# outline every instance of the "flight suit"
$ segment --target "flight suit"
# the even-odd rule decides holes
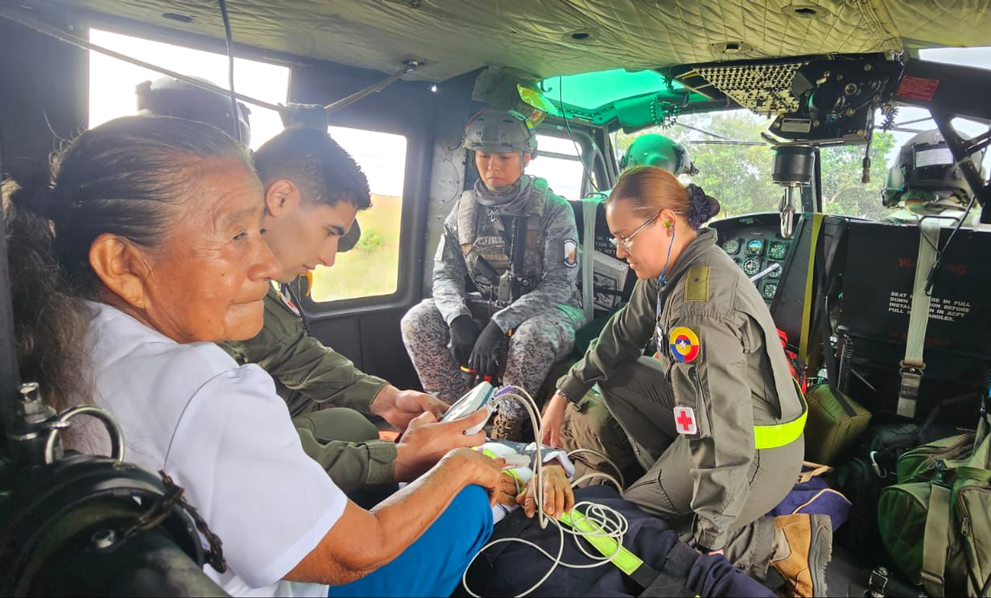
[[[528,224],[523,294],[510,304],[497,307],[493,300],[494,284],[477,267],[477,256],[485,257],[497,274],[502,275],[510,266],[499,207],[486,207],[477,202],[474,189],[466,190],[445,222],[445,229],[436,253],[432,289],[433,297],[412,308],[402,319],[402,337],[425,391],[452,404],[470,389],[450,348],[450,322],[463,315],[492,320],[506,333],[512,331],[502,381],[536,394],[554,363],[565,357],[572,351],[575,333],[584,323],[584,315],[577,299],[578,257],[577,231],[573,210],[565,199],[552,193],[543,179],[531,179],[527,202]],[[503,415],[513,421],[522,421],[527,416],[523,406],[514,401],[503,406]],[[489,304],[491,313],[473,312],[469,304]],[[468,278],[481,293],[470,295],[466,289]]]
[[[656,280],[639,281],[627,306],[610,319],[594,347],[558,384],[559,391],[572,401],[579,401],[594,383],[600,386],[603,403],[625,432],[637,458],[648,474],[628,487],[624,497],[670,522],[687,540],[704,549],[725,549],[727,558],[757,576],[764,576],[773,551],[773,518],[765,517],[791,490],[803,461],[806,407],[793,380],[773,322],[764,301],[739,267],[716,244],[716,232],[705,228],[678,258],[662,289]],[[654,334],[660,339],[656,357],[642,357],[643,349]]]
[[[287,291],[280,292],[272,288],[264,299],[264,326],[254,339],[224,343],[220,345],[240,363],[254,363],[266,370],[275,380],[277,391],[286,402],[306,453],[322,465],[338,487],[347,493],[371,485],[392,484],[397,451],[394,443],[379,440],[378,430],[363,414],[369,414],[372,401],[387,382],[359,371],[350,360],[322,344],[308,333],[298,309]]]

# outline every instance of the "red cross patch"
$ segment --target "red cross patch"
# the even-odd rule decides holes
[[[675,407],[674,412],[676,428],[677,432],[682,435],[694,435],[698,433],[696,417],[693,409],[685,407]]]

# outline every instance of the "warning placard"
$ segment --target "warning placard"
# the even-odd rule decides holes
[[[896,93],[896,98],[903,99],[911,99],[923,101],[932,101],[940,82],[936,79],[932,79],[906,76],[902,80]]]
[[[966,301],[942,299],[937,297],[931,297],[930,302],[929,320],[939,320],[954,323],[968,315],[971,311],[972,305]],[[888,303],[888,313],[910,315],[912,296],[906,292],[892,291],[889,296]]]

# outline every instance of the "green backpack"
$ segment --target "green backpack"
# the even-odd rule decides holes
[[[897,484],[884,489],[881,493],[878,509],[878,520],[882,537],[889,554],[904,574],[917,585],[923,585],[930,596],[941,597],[948,595],[988,596],[991,591],[991,416],[983,411],[977,432],[947,438],[909,450],[900,457],[897,464]]]

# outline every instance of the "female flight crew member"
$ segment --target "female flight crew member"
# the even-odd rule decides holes
[[[597,343],[560,383],[543,419],[544,442],[560,447],[560,431],[568,402],[578,403],[594,383],[599,383],[605,404],[626,433],[647,475],[627,489],[625,498],[666,519],[702,552],[724,552],[730,560],[760,578],[770,562],[798,595],[824,594],[824,569],[831,550],[831,529],[826,516],[765,517],[790,491],[803,462],[805,406],[792,379],[769,312],[755,287],[717,244],[715,230],[698,228],[719,211],[718,203],[693,184],[686,190],[673,175],[655,167],[639,167],[623,173],[607,201],[607,220],[620,258],[625,258],[640,279],[629,303],[608,322]],[[641,357],[650,338],[655,337],[658,349],[654,358]]]
[[[335,595],[450,595],[468,562],[490,536],[492,513],[486,490],[495,498],[501,486],[500,462],[466,448],[451,452],[427,473],[369,512],[349,501],[316,462],[304,453],[284,402],[276,393],[272,378],[256,365],[240,366],[214,342],[251,338],[261,329],[266,291],[282,271],[261,236],[263,189],[243,148],[216,127],[170,117],[129,117],[108,122],[79,136],[61,158],[52,187],[42,183],[10,194],[12,248],[18,252],[14,297],[37,303],[36,318],[19,322],[22,327],[36,326],[38,336],[18,335],[31,348],[34,338],[49,345],[47,355],[58,356],[70,330],[44,328],[74,305],[88,324],[84,371],[92,378],[92,401],[114,414],[129,442],[128,454],[140,466],[169,473],[222,541],[228,572],[207,571],[230,595],[327,595],[329,583]],[[79,447],[107,444],[99,433],[80,439]],[[55,305],[64,311],[56,313],[43,309]]]
[[[482,375],[496,375],[502,365],[506,369],[501,382],[521,387],[535,396],[554,363],[571,353],[576,330],[585,322],[577,298],[577,232],[573,211],[566,200],[554,194],[543,179],[527,176],[523,172],[536,150],[536,135],[530,122],[518,112],[487,110],[468,123],[463,146],[472,151],[480,179],[473,188],[465,191],[447,218],[435,259],[432,296],[413,308],[402,319],[402,338],[426,392],[452,403],[471,388],[459,368],[468,365]],[[493,437],[509,440],[522,440],[522,426],[528,414],[516,401],[504,403],[494,422]],[[519,247],[512,247],[513,222],[525,228],[525,242]],[[513,257],[520,258],[521,269],[513,282],[507,276]],[[465,280],[469,278],[480,293],[468,293]]]

